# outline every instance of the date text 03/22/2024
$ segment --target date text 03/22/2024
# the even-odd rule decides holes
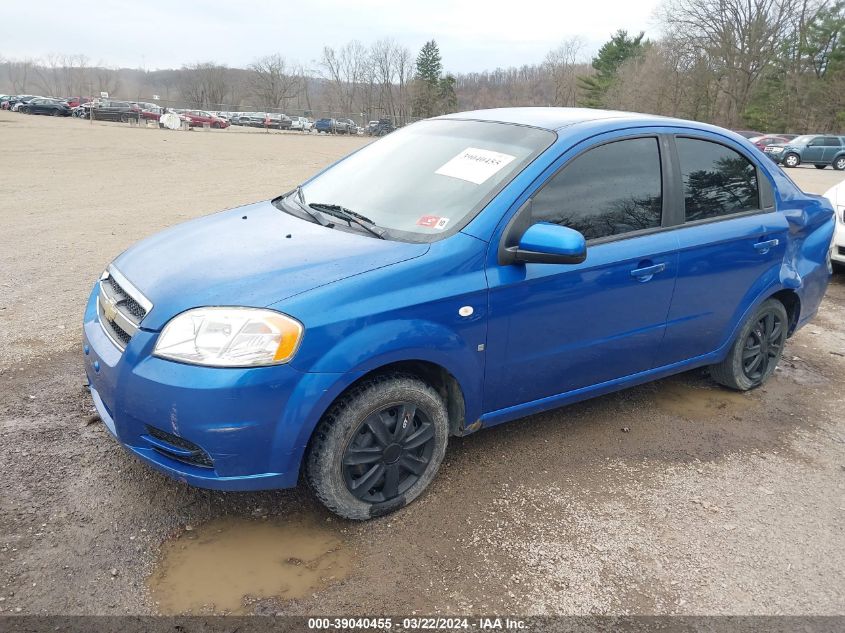
[[[389,630],[395,627],[402,630],[522,630],[526,628],[524,620],[498,617],[479,617],[475,618],[453,617],[449,618],[437,617],[417,617],[403,618],[400,622],[388,617],[378,617],[374,618],[308,618],[308,630],[348,630],[352,629],[367,630]]]

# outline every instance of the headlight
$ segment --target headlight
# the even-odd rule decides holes
[[[293,357],[302,338],[303,328],[299,322],[285,315],[271,310],[248,308],[209,307],[189,310],[175,317],[167,324],[159,337],[153,352],[155,356],[194,364],[221,367],[261,366],[285,363]]]

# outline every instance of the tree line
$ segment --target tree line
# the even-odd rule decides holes
[[[369,119],[387,117],[399,123],[459,110],[520,105],[598,107],[646,112],[708,122],[729,127],[792,132],[844,132],[845,124],[845,0],[666,0],[657,13],[663,35],[653,40],[620,28],[589,60],[583,39],[576,37],[564,41],[537,64],[471,73],[446,73],[436,41],[428,41],[417,53],[389,38],[367,45],[355,40],[337,47],[325,46],[319,58],[308,67],[277,54],[257,59],[244,69],[208,61],[169,70],[110,69],[79,55],[0,61],[0,91],[61,96],[97,94],[103,90],[126,99],[145,100],[157,94],[164,101],[202,109],[261,109],[316,115],[325,113]]]

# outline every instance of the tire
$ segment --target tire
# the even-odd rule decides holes
[[[801,159],[797,154],[793,153],[789,153],[784,157],[783,161],[783,165],[787,167],[792,168],[799,166],[801,163]]]
[[[776,299],[768,299],[747,319],[736,338],[726,358],[721,362],[710,367],[711,377],[720,384],[735,390],[746,391],[761,385],[772,375],[782,355],[789,327],[787,312],[783,304]]]
[[[845,156],[839,156],[833,161],[832,165],[835,170],[840,171],[845,170]]]
[[[826,165],[823,165],[815,164],[814,167],[821,170],[826,168]]]
[[[445,454],[449,432],[448,417],[445,404],[435,389],[418,378],[405,374],[391,374],[373,378],[354,388],[334,403],[318,425],[312,438],[306,459],[305,470],[307,481],[318,499],[332,512],[346,519],[364,520],[394,512],[415,500],[428,486],[435,476]]]
[[[121,114],[119,117],[119,121],[122,123],[128,123],[129,119],[129,116],[126,114]]]

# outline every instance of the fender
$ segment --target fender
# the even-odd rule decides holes
[[[277,427],[274,444],[280,447],[295,447],[289,458],[288,468],[298,468],[310,438],[319,421],[339,395],[361,377],[384,366],[403,361],[426,361],[442,367],[456,379],[464,396],[466,421],[474,421],[481,417],[481,400],[484,364],[484,353],[471,348],[457,333],[435,322],[420,320],[393,320],[368,327],[348,337],[331,349],[315,363],[311,371],[302,373],[302,378],[287,405]],[[353,368],[344,372],[335,372],[328,369],[346,365]]]

